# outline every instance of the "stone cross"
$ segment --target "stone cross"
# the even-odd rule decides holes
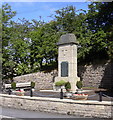
[[[74,92],[75,92],[77,88],[76,86],[76,82],[80,80],[80,79],[77,75],[77,45],[78,43],[74,34],[64,34],[66,35],[62,35],[58,43],[58,77],[55,78],[55,82],[62,80],[67,81],[69,81],[71,85],[71,91]]]

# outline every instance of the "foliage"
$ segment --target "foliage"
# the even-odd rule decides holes
[[[35,82],[31,82],[31,87],[34,88],[35,86]]]
[[[81,89],[83,85],[82,81],[77,81],[76,85],[78,89]]]
[[[96,21],[99,15],[98,9],[100,9],[99,6],[101,7],[101,3],[97,8],[96,5],[93,3],[89,5],[89,10],[87,14],[86,11],[82,10],[83,9],[79,10],[79,14],[78,15],[76,8],[72,6],[68,6],[59,10],[56,11],[56,14],[58,15],[55,15],[58,25],[60,32],[70,33],[74,33],[76,36],[79,42],[80,46],[78,50],[78,62],[80,63],[87,62],[91,62],[96,60],[94,59],[108,59],[108,55],[107,44],[106,34],[103,30],[101,26],[100,28],[98,23],[98,26],[97,23],[94,21]]]
[[[59,34],[57,34],[55,24],[55,22],[50,22],[49,24],[47,23],[39,26],[42,26],[40,27],[35,28],[35,30],[30,32],[29,37],[30,35],[31,41],[31,45],[30,47],[31,51],[30,55],[31,53],[30,57],[31,55],[31,63],[32,69],[34,65],[38,63],[40,63],[37,66],[36,71],[37,69],[42,70],[43,66],[45,66],[46,64],[46,66],[52,63],[57,60],[57,48],[56,43],[58,42]]]
[[[16,89],[16,82],[12,82],[11,84],[11,88],[14,89]]]
[[[65,88],[68,92],[69,89],[71,89],[71,85],[69,81],[65,83]]]
[[[75,18],[76,14],[75,11],[75,7],[71,6],[68,6],[66,7],[56,11],[56,13],[55,17],[58,23],[58,26],[57,26],[61,32],[67,32],[72,33],[73,31],[74,29],[75,31]]]
[[[66,82],[63,80],[61,80],[57,82],[56,81],[55,86],[64,86]]]
[[[112,23],[113,19],[113,11],[112,6],[113,8],[113,1],[112,3],[106,2],[98,2],[100,3],[96,2],[96,3],[94,2],[89,5],[89,10],[87,14],[86,22],[88,23],[87,30],[88,28],[91,32],[91,35],[89,47],[91,47],[91,48],[88,54],[91,54],[91,58],[92,57],[90,61],[95,60],[95,58],[98,59],[112,59],[112,55],[109,55],[112,54],[113,50],[112,47],[113,49],[113,43],[111,39],[112,34],[111,34],[113,31],[112,32],[113,21]]]
[[[27,39],[27,35],[29,31],[26,34],[26,30],[29,28],[30,30],[29,26],[29,22],[25,20],[21,20],[22,23],[21,24],[19,23],[12,23],[12,34],[11,41],[10,45],[11,44],[10,48],[12,49],[14,58],[13,61],[15,61],[16,65],[16,68],[18,69],[15,70],[17,74],[18,75],[22,74],[26,74],[30,72],[29,63],[30,59],[29,55],[30,51],[29,46],[30,48],[30,41],[28,37]],[[14,32],[18,33],[19,34],[14,34]]]
[[[72,33],[76,35],[78,42],[79,40],[78,57],[78,63],[88,63],[93,62],[97,60],[108,59],[112,60],[113,58],[113,6],[113,2],[109,3],[110,2],[93,2],[88,5],[89,9],[87,12],[83,10],[82,9],[78,10],[73,6],[68,6],[56,11],[55,15],[53,20],[47,23],[43,21],[39,20],[40,21],[34,20],[33,19],[30,23],[27,19],[18,20],[18,22],[11,21],[11,17],[12,18],[16,15],[16,11],[13,11],[9,5],[7,4],[3,4],[2,7],[2,22],[0,22],[0,26],[2,26],[2,67],[3,65],[2,70],[3,79],[9,79],[10,77],[11,81],[15,76],[22,75],[35,72],[42,70],[49,69],[53,69],[57,66],[58,48],[56,44],[58,41],[61,35],[67,33]]]
[[[3,65],[2,70],[3,78],[7,79],[10,78],[11,78],[12,80],[13,76],[14,71],[13,70],[15,66],[15,64],[10,55],[11,51],[9,48],[9,44],[10,38],[11,37],[10,34],[11,29],[10,26],[10,22],[11,18],[13,18],[16,14],[16,12],[14,11],[12,11],[11,6],[10,6],[7,4],[3,5],[2,6],[2,54],[3,52],[2,59],[2,67]]]

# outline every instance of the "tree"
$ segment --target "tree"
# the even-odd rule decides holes
[[[76,8],[72,6],[68,6],[60,10],[57,10],[56,13],[58,15],[55,15],[56,19],[58,25],[57,26],[59,30],[59,32],[63,32],[64,34],[67,33],[74,33],[77,38],[77,41],[78,39],[80,46],[81,44],[81,48],[79,48],[78,53],[78,57],[79,61],[83,61],[85,59],[85,55],[90,51],[91,47],[88,48],[87,45],[88,47],[88,43],[90,43],[90,36],[91,32],[87,29],[87,24],[86,20],[87,16],[86,15],[86,11],[82,10],[83,9],[77,10],[76,9]],[[80,13],[77,13],[78,12]]]
[[[92,48],[90,52],[94,57],[91,59],[97,58],[97,57],[101,59],[112,59],[113,48],[112,35],[113,18],[113,11],[112,6],[113,8],[113,2],[109,3],[105,2],[98,2],[100,3],[96,2],[96,3],[94,2],[89,5],[89,12],[87,13],[87,17],[86,21],[88,24],[87,30],[88,29],[92,32],[92,36],[90,42],[91,40],[90,46],[92,46]]]
[[[54,61],[56,64],[57,56],[57,48],[56,43],[58,42],[59,34],[58,32],[57,34],[56,23],[55,21],[51,21],[50,23],[46,23],[42,25],[39,25],[39,27],[33,29],[35,30],[30,33],[31,43],[31,65],[33,70],[33,66],[37,66],[36,70],[37,69],[40,69],[41,70],[45,68],[42,66],[47,66],[53,63]]]
[[[3,29],[2,33],[3,37],[2,36],[3,45],[2,43],[3,60],[2,66],[3,66],[2,72],[3,76],[3,79],[8,79],[9,77],[12,81],[14,76],[15,76],[29,73],[31,69],[30,68],[30,55],[29,57],[30,51],[30,39],[28,38],[28,34],[32,27],[31,23],[28,21],[24,19],[20,20],[19,23],[14,22],[10,20],[16,13],[11,10],[11,7],[6,4],[7,5],[3,5],[2,12],[3,10],[3,19],[2,17],[3,25]]]
[[[76,25],[76,16],[77,16],[75,12],[75,7],[72,6],[68,6],[66,7],[56,11],[56,13],[55,17],[58,24],[58,26],[57,26],[61,32],[72,33],[76,28],[75,23]]]
[[[103,29],[106,34],[107,42],[106,40],[107,46],[107,50],[108,48],[107,52],[109,56],[110,59],[113,59],[113,2],[102,2],[100,5],[100,6],[96,3],[96,5],[100,7],[97,8],[99,9],[98,19],[97,19],[99,24],[101,25]]]
[[[28,34],[30,30],[31,27],[31,23],[28,23],[30,22],[24,19],[22,21],[21,19],[19,23],[12,22],[11,25],[11,29],[12,29],[10,33],[11,33],[10,42],[10,46],[9,46],[11,50],[12,53],[10,55],[12,56],[13,62],[14,60],[16,67],[15,65],[15,69],[16,75],[20,75],[29,73],[30,71],[30,58],[29,53],[30,55],[30,38],[28,38]]]
[[[112,32],[113,16],[113,9],[112,11],[113,4],[104,2],[94,2],[90,4],[89,3],[89,8],[88,12],[87,12],[83,10],[79,10],[79,12],[77,15],[77,10],[72,6],[68,6],[59,10],[56,11],[57,16],[56,14],[55,16],[58,23],[58,27],[60,32],[70,33],[74,33],[76,35],[77,39],[78,40],[81,47],[78,50],[78,62],[92,62],[98,59],[98,60],[105,59],[111,59],[112,57],[113,49],[112,34],[113,36]],[[106,12],[104,12],[105,10],[106,8]]]
[[[3,78],[7,78],[12,77],[12,72],[11,72],[12,70],[13,64],[14,66],[13,61],[10,61],[11,57],[10,59],[11,56],[9,55],[10,51],[10,49],[8,49],[8,46],[10,42],[9,38],[10,40],[10,31],[9,33],[10,29],[10,22],[11,18],[15,16],[16,14],[16,12],[14,11],[12,11],[11,6],[10,6],[7,4],[3,5],[2,6],[2,54],[3,52],[2,59],[3,57],[2,62],[2,67],[3,65],[2,70]]]

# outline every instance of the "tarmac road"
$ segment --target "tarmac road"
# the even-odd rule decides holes
[[[2,115],[5,116],[12,118],[75,118],[75,116],[65,115],[58,114],[52,113],[41,112],[33,111],[20,110],[11,108],[2,108]]]
[[[52,113],[41,112],[33,111],[19,110],[11,108],[6,108],[0,107],[1,111],[1,112],[0,118],[2,118],[2,120],[35,120],[33,119],[38,120],[55,120],[53,119],[58,120],[63,120],[61,119],[65,120],[69,120],[67,119],[72,120],[109,120],[107,119],[92,118],[82,118],[75,116],[68,115],[64,115]]]

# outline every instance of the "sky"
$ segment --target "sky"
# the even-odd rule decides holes
[[[64,7],[72,5],[76,7],[76,10],[81,9],[88,10],[88,6],[89,2],[78,2],[75,0],[77,2],[63,2],[65,1],[59,2],[38,2],[37,0],[37,2],[34,0],[24,0],[21,2],[16,2],[13,0],[6,0],[1,3],[3,4],[7,3],[11,6],[12,10],[17,12],[16,16],[12,18],[14,19],[11,20],[18,21],[18,18],[22,19],[23,18],[24,18],[31,21],[32,19],[39,20],[41,20],[39,19],[46,21],[44,22],[48,22],[53,19],[54,19],[53,16],[55,15],[55,11],[63,8]]]

